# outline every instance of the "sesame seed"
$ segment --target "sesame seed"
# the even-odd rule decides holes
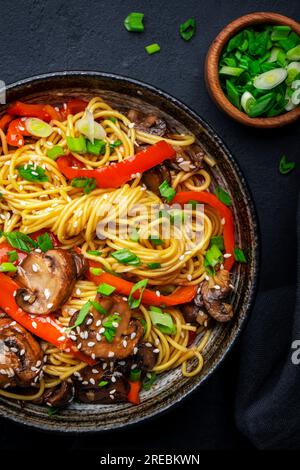
[[[99,329],[99,333],[101,334],[105,332],[105,328],[103,327]]]
[[[78,287],[76,290],[76,295],[80,295],[81,293],[81,291]]]
[[[37,323],[33,321],[32,324],[32,326],[35,330],[37,327]]]
[[[66,339],[65,336],[61,336],[56,340],[59,341],[64,341]]]
[[[152,344],[148,342],[144,344],[146,345],[144,346],[148,347],[152,347]]]
[[[102,368],[104,371],[107,367],[107,363],[103,363]]]
[[[39,269],[38,265],[34,264],[32,264],[32,269],[34,272],[38,272],[39,270]]]
[[[96,358],[96,357],[95,353],[92,353],[91,356],[94,361]]]
[[[225,258],[230,258],[232,255],[230,253],[226,253],[222,256]]]
[[[132,332],[134,333],[131,333],[130,338],[133,339],[136,337],[136,332]]]
[[[127,341],[125,340],[124,339],[122,343],[124,348],[128,347],[127,346]]]
[[[49,303],[48,305],[47,303],[47,308],[50,309],[53,307],[53,303]]]
[[[225,223],[225,218],[222,218],[221,220],[221,224],[224,225]]]
[[[88,318],[86,322],[87,326],[88,325],[92,324],[93,320],[92,318]]]
[[[160,297],[161,295],[160,291],[158,290],[155,292],[157,297]]]
[[[158,353],[161,351],[157,348],[156,347],[153,351],[153,353]]]
[[[77,346],[78,351],[80,348],[81,350],[82,344],[82,343],[79,343]]]
[[[134,355],[137,354],[138,350],[138,348],[136,347],[134,347],[133,352]]]
[[[179,256],[179,260],[181,261],[184,260],[184,255],[180,255],[182,256]]]
[[[92,385],[95,385],[95,380],[93,378],[89,378],[91,379],[89,380]]]
[[[187,275],[187,280],[190,281],[192,281],[192,275],[190,274]]]
[[[98,320],[96,323],[96,325],[97,327],[101,325],[102,321],[101,323],[101,320]]]
[[[113,351],[109,351],[108,353],[108,357],[114,357],[114,355],[115,355]]]
[[[116,382],[116,378],[113,376],[112,375],[111,382],[115,383]]]
[[[132,364],[131,369],[132,370],[136,368],[137,366],[137,364]]]
[[[118,322],[112,322],[112,326],[115,328],[118,328],[119,324]]]
[[[44,291],[44,294],[47,301],[50,297],[50,291],[47,287]]]
[[[89,347],[93,347],[95,344],[95,342],[88,342],[87,345]]]
[[[98,369],[92,369],[92,373],[94,374],[98,374],[99,373]]]
[[[214,285],[214,289],[219,290],[222,288],[218,285]]]

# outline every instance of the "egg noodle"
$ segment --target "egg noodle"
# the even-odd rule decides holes
[[[204,254],[212,237],[222,233],[221,219],[215,210],[206,206],[202,216],[203,236],[199,242],[193,236],[193,221],[191,225],[192,237],[184,232],[181,237],[164,239],[164,245],[153,245],[146,236],[136,242],[104,227],[99,230],[99,223],[110,216],[107,206],[115,208],[119,220],[124,221],[129,231],[144,219],[143,230],[158,229],[158,221],[148,219],[150,207],[164,203],[159,197],[145,187],[141,181],[142,175],[138,174],[128,183],[117,189],[95,189],[89,194],[83,194],[82,190],[71,186],[59,170],[56,161],[47,156],[47,151],[57,144],[67,150],[66,136],[79,136],[74,123],[83,117],[84,111],[74,115],[69,115],[64,122],[52,121],[53,132],[49,138],[41,138],[16,150],[8,150],[5,134],[0,128],[1,145],[0,158],[0,228],[3,232],[18,231],[29,234],[45,228],[56,235],[63,249],[79,247],[85,257],[97,262],[105,269],[119,274],[126,273],[136,281],[147,278],[149,286],[160,288],[161,293],[168,293],[177,286],[197,285],[205,279]],[[142,304],[140,310],[144,317],[146,327],[145,338],[160,350],[153,372],[161,373],[180,366],[185,377],[199,374],[203,366],[203,351],[211,332],[206,326],[196,327],[186,322],[179,308],[169,308],[165,309],[172,317],[177,330],[174,335],[165,334],[152,324],[147,306]],[[99,97],[90,100],[87,108],[92,112],[95,120],[99,119],[106,132],[106,141],[112,144],[117,140],[122,141],[120,146],[106,146],[105,154],[98,156],[73,154],[76,159],[89,169],[101,168],[111,162],[119,162],[136,153],[136,147],[145,144],[153,144],[162,139],[183,150],[195,142],[195,136],[174,134],[165,138],[136,130],[125,114],[113,109]],[[30,395],[13,394],[7,390],[0,390],[1,395],[11,398],[30,401],[42,396],[45,388],[55,387],[63,380],[84,368],[86,364],[47,343],[40,341],[45,354],[44,377],[40,379],[38,391]],[[62,309],[58,321],[64,327],[68,327],[70,316],[89,300],[95,298],[97,286],[90,281],[79,280],[72,295]],[[211,179],[208,171],[202,169],[188,172],[171,170],[172,186],[177,191],[203,191],[209,188]],[[43,168],[48,178],[46,182],[30,182],[21,178],[17,168],[29,164]],[[141,259],[142,266],[130,266],[118,263],[111,255],[115,250],[128,248]],[[137,204],[144,208],[143,214],[130,214]],[[198,334],[193,344],[188,346],[190,330]],[[147,263],[159,262],[160,267],[156,269],[147,269]],[[87,252],[99,250],[101,256],[94,256]]]

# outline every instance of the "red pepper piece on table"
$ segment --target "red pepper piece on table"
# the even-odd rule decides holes
[[[188,192],[180,192],[176,194],[171,203],[187,204],[189,201],[194,200],[200,203],[207,204],[216,209],[222,219],[224,219],[223,232],[224,244],[226,253],[232,255],[224,260],[224,268],[229,271],[230,271],[235,262],[234,255],[234,222],[232,213],[230,209],[218,199],[215,195],[208,192],[202,191],[204,192],[186,191]]]
[[[104,167],[93,170],[89,170],[85,168],[72,167],[68,156],[62,157],[57,160],[57,163],[60,170],[68,179],[84,177],[95,178],[98,187],[103,188],[117,188],[132,179],[135,174],[143,172],[150,169],[166,160],[174,157],[176,153],[172,146],[164,141],[160,141],[155,144],[150,146],[131,157],[129,157],[118,163],[112,163]]]

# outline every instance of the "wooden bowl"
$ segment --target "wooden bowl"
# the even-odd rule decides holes
[[[206,85],[210,95],[217,105],[222,110],[232,118],[243,124],[258,128],[274,128],[284,126],[297,120],[300,116],[300,106],[284,114],[274,117],[252,118],[243,112],[239,110],[228,100],[223,91],[220,84],[218,71],[218,67],[220,56],[224,47],[228,42],[232,36],[236,35],[239,31],[248,27],[261,24],[273,24],[288,25],[300,36],[300,24],[294,20],[280,14],[269,12],[256,12],[238,18],[229,24],[223,29],[212,43],[206,57],[205,66],[205,77]]]

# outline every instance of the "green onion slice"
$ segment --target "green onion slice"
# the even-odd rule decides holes
[[[179,31],[180,31],[180,35],[185,41],[189,41],[194,35],[196,31],[196,22],[194,18],[189,18],[189,19],[184,22],[185,23],[180,24]]]
[[[7,252],[8,257],[9,261],[9,262],[13,263],[18,260],[18,254],[16,250],[14,250]]]
[[[37,118],[27,118],[25,121],[25,126],[27,131],[32,135],[37,137],[44,138],[49,137],[53,131],[53,128],[47,123]]]
[[[132,12],[125,18],[124,23],[124,25],[128,32],[142,32],[144,31],[144,27],[143,22],[144,14],[142,13],[136,12]]]
[[[220,201],[224,204],[228,206],[230,206],[232,203],[230,195],[223,189],[220,187],[216,187],[215,192],[215,194]]]
[[[143,381],[143,389],[147,391],[148,391],[153,387],[151,386],[155,383],[157,376],[155,372],[150,372],[146,374],[146,376]]]
[[[116,259],[119,263],[130,265],[137,266],[141,264],[141,260],[140,259],[136,254],[125,248],[123,248],[112,253],[112,257]]]
[[[141,370],[137,369],[132,369],[130,373],[130,381],[140,381],[141,377]]]
[[[236,261],[242,263],[246,263],[247,261],[246,257],[242,249],[238,248],[234,248],[234,256]]]
[[[102,295],[109,296],[114,292],[116,288],[110,285],[105,283],[101,283],[97,288],[97,293],[101,294]]]
[[[261,74],[254,79],[253,84],[255,88],[263,90],[268,90],[272,89],[277,86],[285,80],[287,76],[287,72],[286,69],[282,68],[275,68],[277,69],[270,70]]]
[[[160,195],[166,199],[167,201],[168,202],[172,202],[171,201],[174,197],[176,195],[176,191],[169,185],[168,181],[164,180],[164,181],[161,185],[160,183],[159,189]]]
[[[77,188],[83,188],[84,194],[88,194],[96,188],[96,179],[94,178],[83,177],[79,177],[71,180],[71,186]]]
[[[161,268],[161,264],[157,262],[152,262],[154,263],[150,263],[147,265],[149,269],[156,269]]]
[[[283,155],[280,160],[279,165],[279,169],[280,173],[284,175],[289,173],[294,169],[296,165],[295,162],[288,162],[287,159],[286,155]]]
[[[82,135],[78,136],[80,137],[74,138],[76,137],[67,136],[66,138],[68,147],[71,152],[82,154],[87,153],[87,146],[85,137]]]
[[[0,264],[0,272],[15,272],[17,271],[17,267],[11,262],[2,262],[4,263]]]
[[[50,149],[47,150],[47,156],[52,159],[55,160],[59,157],[64,155],[64,151],[63,147],[59,146],[60,145],[56,145]]]
[[[173,320],[170,314],[168,313],[164,313],[160,310],[161,311],[154,310],[150,306],[149,314],[152,322],[154,326],[156,326],[162,333],[172,335],[176,333],[176,328],[174,324]]]
[[[159,44],[155,43],[152,44],[147,46],[146,45],[145,49],[148,54],[151,55],[160,51],[160,47]]]
[[[128,303],[130,307],[130,308],[134,309],[139,307],[141,302],[143,293],[147,285],[148,281],[148,279],[143,279],[135,284],[132,288],[129,295],[128,299]],[[137,291],[140,291],[140,294],[138,299],[133,298],[133,294]]]
[[[33,240],[27,235],[17,231],[13,232],[4,232],[1,234],[5,237],[8,242],[12,247],[28,253],[34,248],[38,247],[37,243]]]

